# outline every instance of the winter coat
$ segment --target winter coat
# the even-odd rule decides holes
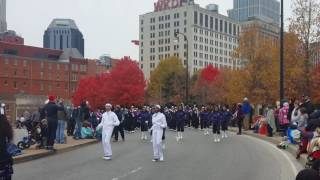
[[[42,110],[44,113],[48,121],[57,121],[58,119],[58,111],[60,110],[64,110],[63,107],[61,107],[57,106],[54,102],[48,102],[50,103],[46,104]]]
[[[251,111],[251,106],[249,102],[243,102],[242,107],[242,112],[246,115],[250,113]]]
[[[269,125],[273,130],[274,133],[276,130],[276,126],[275,122],[274,111],[273,109],[269,109],[267,112],[266,118],[267,122]]]
[[[285,106],[281,108],[279,112],[279,124],[281,125],[285,125],[289,124],[288,114],[289,108],[288,106]]]

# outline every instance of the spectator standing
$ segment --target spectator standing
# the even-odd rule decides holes
[[[1,104],[0,111],[0,179],[3,180],[11,180],[11,179],[13,172],[13,161],[12,157],[7,151],[7,144],[11,142],[13,139],[13,130],[9,122],[6,117],[5,112],[5,105],[3,104]]]

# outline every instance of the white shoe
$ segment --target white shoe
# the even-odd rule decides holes
[[[162,155],[159,160],[160,161],[164,161],[164,159],[163,155]]]
[[[223,133],[221,137],[223,139],[225,137]]]
[[[166,148],[165,144],[162,144],[162,149],[166,149]]]
[[[214,142],[217,142],[217,140],[218,139],[214,138]]]
[[[217,142],[220,142],[220,138],[217,138]]]
[[[113,159],[109,156],[104,156],[103,159],[106,160],[110,160]]]
[[[228,138],[228,136],[226,132],[225,134],[225,138]]]
[[[180,140],[180,137],[177,136],[176,138],[177,142]]]
[[[156,159],[152,159],[153,162],[158,162],[160,160]]]

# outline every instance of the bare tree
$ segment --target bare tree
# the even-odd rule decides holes
[[[304,64],[304,77],[305,75],[304,82],[300,85],[305,87],[305,91],[306,95],[310,95],[310,89],[311,85],[310,78],[311,58],[313,53],[316,51],[316,47],[312,45],[320,41],[320,0],[293,0],[292,8],[293,10],[293,16],[289,19],[290,21],[289,31],[297,34],[301,43],[301,50],[304,55],[305,59]]]

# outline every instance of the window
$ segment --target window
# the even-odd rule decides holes
[[[25,87],[27,87],[27,84],[24,80],[23,85]]]
[[[18,60],[16,58],[14,61],[14,65],[17,66],[18,64]]]
[[[14,76],[17,76],[17,70],[15,68],[14,72]]]
[[[57,70],[60,70],[60,64],[57,64]]]
[[[5,64],[9,64],[9,59],[7,58],[5,58]]]
[[[40,72],[40,79],[43,79],[44,73],[45,72]]]
[[[48,90],[51,91],[52,90],[51,85],[50,83],[48,86]]]
[[[42,62],[40,64],[42,70],[44,67],[44,63]]]
[[[203,15],[204,14],[200,13],[200,26],[203,26]]]
[[[198,24],[198,12],[196,10],[194,13],[194,24]]]
[[[13,86],[16,90],[17,87],[17,85],[16,81],[14,81]]]
[[[220,32],[223,32],[223,20],[220,20]]]
[[[213,29],[213,17],[210,17],[210,29]]]
[[[69,69],[67,63],[65,66],[65,71],[69,71],[67,70]]]
[[[26,67],[27,65],[27,61],[25,59],[23,62],[23,66]]]
[[[4,82],[5,87],[6,86],[8,86],[8,81],[6,79]]]
[[[205,15],[205,27],[208,28],[208,23],[209,19],[208,21],[208,15]]]
[[[52,64],[50,63],[48,63],[48,67],[50,71],[52,68]]]

